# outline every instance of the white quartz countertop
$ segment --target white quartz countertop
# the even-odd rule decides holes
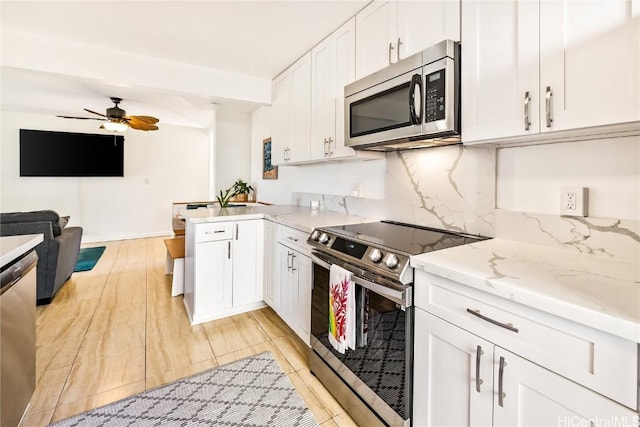
[[[257,205],[253,206],[217,208],[204,208],[189,210],[180,210],[181,215],[188,221],[195,224],[200,223],[224,221],[231,221],[253,219],[266,219],[306,232],[311,232],[313,228],[318,227],[366,222],[370,221],[365,217],[324,210],[315,210],[305,207],[289,205]]]
[[[32,234],[30,235],[24,235],[0,237],[0,267],[3,267],[10,263],[36,246],[43,241],[43,234]]]
[[[419,255],[411,258],[411,266],[487,292],[632,341],[640,343],[640,264],[535,245],[500,239],[494,239]]]

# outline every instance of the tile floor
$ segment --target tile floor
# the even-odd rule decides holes
[[[352,426],[356,425],[337,402],[309,371],[305,345],[269,307],[263,309],[194,326],[189,324],[181,297],[170,297],[171,277],[164,274],[165,252],[163,237],[103,243],[107,248],[94,270],[74,274],[58,293],[51,305],[38,307],[36,343],[37,386],[28,412],[20,427],[38,427],[178,379],[264,351],[271,351],[321,426]]]

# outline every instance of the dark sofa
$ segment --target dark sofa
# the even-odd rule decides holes
[[[49,304],[59,289],[70,277],[74,270],[78,258],[83,230],[79,227],[66,227],[69,217],[61,217],[51,209],[31,212],[22,212],[0,213],[0,236],[7,236],[31,234],[44,234],[44,241],[35,248],[39,258],[37,268],[37,305]]]

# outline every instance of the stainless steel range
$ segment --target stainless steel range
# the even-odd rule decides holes
[[[307,241],[312,247],[313,274],[310,369],[344,407],[359,425],[368,426],[382,425],[411,426],[413,346],[413,270],[409,264],[410,256],[478,241],[486,238],[390,221],[375,222],[314,229]],[[328,337],[329,301],[329,275],[332,264],[350,271],[356,287],[357,322],[366,329],[366,339],[360,339],[355,349],[347,349],[343,355],[332,346]]]

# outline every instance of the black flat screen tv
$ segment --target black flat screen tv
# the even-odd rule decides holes
[[[20,176],[25,177],[120,177],[124,176],[124,136],[120,135],[89,134],[20,129]]]

